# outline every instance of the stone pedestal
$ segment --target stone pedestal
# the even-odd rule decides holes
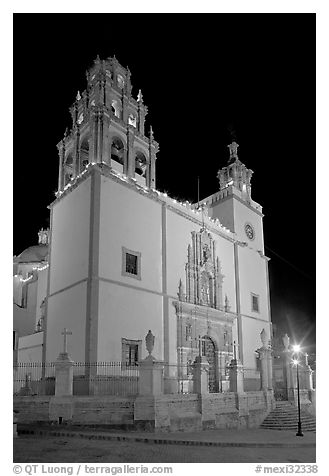
[[[304,388],[308,390],[313,390],[313,371],[310,367],[309,365],[305,365],[305,367],[303,368],[301,368],[302,380],[302,388]]]
[[[273,380],[272,357],[272,353],[271,348],[263,347],[257,350],[259,355],[261,367],[261,388],[265,391],[273,389]]]
[[[52,397],[49,403],[49,420],[61,423],[72,419],[73,413],[73,367],[74,363],[66,351],[62,353],[60,353],[55,363],[55,397]]]
[[[149,356],[139,363],[139,395],[148,396],[154,396],[159,395],[163,393],[163,369],[164,367],[163,362],[156,360],[153,356],[149,355]]]
[[[229,376],[230,382],[229,388],[230,392],[240,393],[244,393],[243,376],[243,367],[239,360],[235,359],[232,359],[230,366]]]
[[[60,353],[55,363],[55,396],[69,396],[73,395],[73,368],[74,362],[70,357],[67,352]]]
[[[205,394],[209,393],[208,382],[209,363],[205,357],[201,356],[196,356],[193,366],[193,393],[200,394]]]

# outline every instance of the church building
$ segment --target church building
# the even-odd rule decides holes
[[[257,349],[260,345],[260,334],[263,328],[270,337],[271,329],[268,259],[264,254],[262,207],[251,198],[251,179],[253,172],[239,160],[237,142],[229,143],[227,157],[218,157],[218,165],[226,163],[218,172],[218,190],[197,203],[181,202],[156,189],[156,163],[159,147],[151,127],[145,132],[145,122],[148,110],[140,90],[136,99],[133,95],[130,70],[120,65],[116,58],[97,59],[87,74],[86,90],[78,94],[71,108],[72,126],[57,146],[59,153],[58,189],[55,200],[50,204],[50,230],[40,230],[38,245],[30,247],[14,259],[14,348],[18,362],[54,362],[62,348],[63,329],[69,329],[68,351],[75,363],[122,362],[132,368],[147,355],[144,339],[150,329],[155,337],[153,357],[165,363],[166,391],[170,393],[178,369],[193,363],[196,356],[202,354],[209,361],[209,392],[219,392],[227,389],[227,370],[232,358],[240,359],[245,371],[245,389],[253,390],[258,373]]]

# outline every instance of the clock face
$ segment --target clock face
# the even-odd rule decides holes
[[[253,240],[255,236],[255,233],[253,228],[251,224],[250,223],[246,223],[245,226],[245,232],[247,236],[250,240]]]

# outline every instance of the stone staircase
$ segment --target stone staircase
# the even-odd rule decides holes
[[[276,408],[270,412],[263,422],[260,427],[261,428],[280,430],[297,430],[298,422],[298,409],[293,403],[286,401],[276,401]],[[301,409],[301,417],[302,431],[316,431],[316,419],[305,410]]]

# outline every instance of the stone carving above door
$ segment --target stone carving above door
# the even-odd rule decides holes
[[[178,296],[180,301],[191,303],[214,308],[220,310],[224,310],[222,285],[224,277],[222,273],[220,261],[216,254],[215,243],[210,233],[206,229],[202,228],[199,232],[192,232],[192,238],[187,251],[188,258],[185,267],[186,278],[185,281],[185,291],[182,280],[180,280]]]

